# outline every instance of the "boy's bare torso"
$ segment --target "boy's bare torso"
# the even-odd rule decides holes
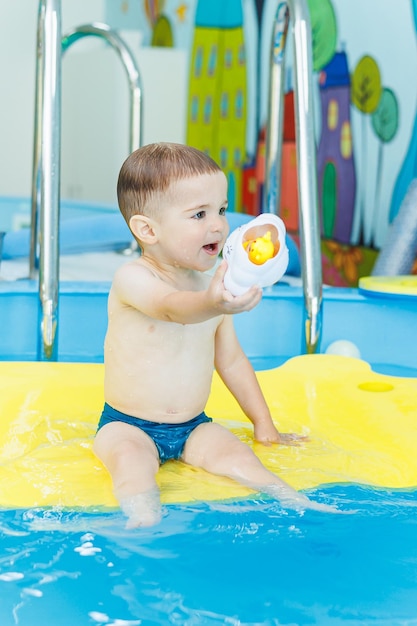
[[[112,407],[129,415],[152,421],[166,423],[181,423],[193,418],[204,410],[210,391],[214,362],[215,333],[222,320],[222,316],[216,317],[205,322],[185,325],[151,318],[119,300],[114,286],[110,292],[108,309],[109,313],[108,328],[105,343],[105,399]]]

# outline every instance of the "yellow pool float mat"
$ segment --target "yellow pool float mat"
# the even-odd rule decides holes
[[[417,486],[417,379],[384,376],[373,372],[366,362],[352,358],[329,355],[310,355],[293,358],[279,368],[258,372],[258,377],[279,430],[308,434],[309,440],[298,447],[275,445],[268,447],[253,442],[252,426],[218,377],[214,376],[207,413],[228,427],[251,446],[266,466],[299,490],[331,483],[359,483],[390,488],[412,488]],[[4,362],[0,364],[1,385],[0,408],[0,506],[8,508],[43,506],[87,507],[116,506],[108,473],[92,452],[92,442],[103,402],[103,364]],[[164,503],[172,503],[245,497],[252,492],[228,479],[214,476],[179,462],[171,461],[161,467],[158,477]]]
[[[361,277],[359,280],[359,291],[367,295],[387,295],[398,296],[417,297],[417,275],[400,275],[398,276],[373,276]]]

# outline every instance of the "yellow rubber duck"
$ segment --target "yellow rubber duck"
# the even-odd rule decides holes
[[[251,262],[257,265],[262,265],[268,260],[274,257],[275,253],[275,248],[271,236],[271,232],[267,231],[263,236],[242,243],[245,249]]]

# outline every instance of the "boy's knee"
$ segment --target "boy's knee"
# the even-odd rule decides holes
[[[239,440],[235,444],[230,447],[228,451],[228,455],[246,464],[254,463],[258,463],[259,461],[252,449],[246,444]]]

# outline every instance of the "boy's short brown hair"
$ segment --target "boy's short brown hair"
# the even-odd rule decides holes
[[[218,164],[209,156],[193,147],[181,144],[163,142],[150,144],[135,150],[125,161],[120,170],[117,187],[118,202],[120,210],[128,225],[131,217],[135,215],[152,215],[156,209],[155,205],[152,201],[160,193],[166,191],[172,182],[185,178],[206,174],[218,173],[221,169]]]

